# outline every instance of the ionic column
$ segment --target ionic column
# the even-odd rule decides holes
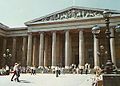
[[[60,66],[63,66],[64,65],[63,60],[63,48],[64,50],[63,45],[63,40],[64,40],[62,36],[62,34],[60,34],[59,37],[59,52],[60,58],[59,56],[60,59],[59,60]]]
[[[36,42],[37,44],[37,40],[36,36],[34,36],[33,41],[33,53],[32,66],[36,67],[34,66],[38,65],[36,63],[37,55],[36,57],[37,53],[36,55],[37,50],[37,46]]]
[[[57,65],[56,62],[57,64],[56,59],[56,47],[57,49],[56,44],[56,32],[53,32],[52,35],[52,68],[53,68]]]
[[[44,33],[42,31],[40,34],[40,38],[39,51],[39,67],[43,67],[44,63]]]
[[[65,34],[65,68],[69,68],[70,64],[70,46],[69,41],[70,43],[69,31],[66,31]]]
[[[57,46],[56,53],[56,64],[57,64],[61,65],[60,60],[60,36],[61,35],[57,34],[56,45]]]
[[[27,56],[27,66],[31,66],[31,60],[32,56],[31,58],[32,52],[32,34],[30,34],[32,33],[28,34],[28,43]]]
[[[48,45],[49,41],[48,40],[48,36],[45,36],[45,41],[44,46],[45,44],[44,49],[44,67],[47,67],[48,65],[48,58],[49,60],[48,53]]]
[[[99,55],[98,57],[99,47],[98,40],[94,34],[94,68],[98,68],[99,66]]]
[[[23,41],[22,50],[22,66],[26,66],[26,61],[27,57],[26,59],[26,54],[27,50],[26,52],[27,48],[27,43],[26,45],[27,41],[27,38],[25,37],[23,37]]]
[[[79,67],[84,67],[84,38],[83,31],[80,30],[79,33]]]
[[[74,63],[73,62],[72,59],[73,61],[72,54],[72,39],[70,35],[69,36],[69,66]]]
[[[16,37],[13,37],[13,41],[12,48],[12,62],[14,65],[15,61],[16,57],[15,59],[16,53]]]
[[[114,38],[115,40],[114,35],[115,37],[114,33],[114,29],[113,28],[109,29],[111,30],[111,37],[113,38],[110,38],[110,43],[111,53],[111,57],[112,61],[114,64],[115,66],[116,64],[116,60],[115,56],[116,58],[115,51],[115,42]]]

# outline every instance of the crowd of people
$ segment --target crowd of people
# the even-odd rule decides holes
[[[4,65],[6,66],[1,68],[3,69],[0,69],[0,75],[9,75],[10,71],[10,69],[8,65]]]
[[[12,73],[13,74],[11,78],[11,81],[15,81],[20,82],[19,77],[20,77],[20,73],[30,73],[32,75],[36,75],[36,71],[38,73],[43,73],[41,74],[46,73],[51,73],[55,74],[56,77],[59,77],[60,74],[67,74],[65,73],[69,74],[67,73],[72,74],[88,74],[93,73],[93,71],[91,72],[92,69],[90,68],[90,64],[86,63],[85,64],[84,66],[79,66],[78,68],[75,64],[71,64],[69,68],[67,69],[58,65],[54,68],[48,67],[40,67],[36,68],[35,66],[29,67],[21,67],[20,63],[15,63],[13,67],[11,68],[8,67],[10,66],[5,65],[4,69],[3,67],[2,70],[3,71],[5,72],[1,72],[0,70],[0,74],[10,75],[8,74]],[[94,73],[98,78],[104,70],[104,69],[103,65],[101,68],[99,67],[94,68]]]
[[[84,66],[76,67],[76,65],[74,64],[70,65],[69,69],[65,69],[65,68],[58,65],[54,68],[46,67],[40,67],[36,68],[35,66],[29,67],[30,66],[26,67],[22,67],[20,64],[16,63],[15,64],[14,66],[10,68],[10,67],[6,65],[6,66],[2,68],[2,72],[0,72],[0,74],[9,75],[9,73],[14,73],[14,71],[19,69],[19,72],[22,73],[31,73],[31,75],[35,75],[36,73],[36,71],[40,73],[51,73],[55,74],[57,70],[60,75],[60,73],[63,74],[67,73],[74,74],[81,74],[85,73],[86,74],[90,73],[91,68],[90,70],[90,64],[86,63]]]

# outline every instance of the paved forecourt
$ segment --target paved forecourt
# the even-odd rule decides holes
[[[62,74],[58,77],[55,76],[55,74],[38,74],[34,75],[26,74],[21,74],[20,78],[20,82],[10,81],[10,80],[12,76],[12,74],[11,74],[7,76],[0,76],[0,86],[91,86],[92,82],[92,78],[95,76],[92,74],[86,74],[88,75],[84,74],[82,75],[80,74]]]

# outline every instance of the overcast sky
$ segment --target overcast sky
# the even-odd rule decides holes
[[[37,18],[51,13],[74,5],[75,6],[89,7],[96,8],[111,9],[116,10],[120,10],[120,0],[0,0],[0,22],[10,27],[20,27],[24,26],[24,22],[31,20],[35,18]]]

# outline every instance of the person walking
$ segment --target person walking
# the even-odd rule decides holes
[[[13,79],[15,76],[16,75],[17,63],[15,63],[13,69],[13,77],[12,75],[11,81],[13,81]]]
[[[19,80],[20,73],[19,64],[17,63],[16,62],[13,68],[13,75],[11,79],[12,82],[14,78],[15,82],[17,79],[17,82],[21,82]],[[16,77],[16,78],[13,77],[17,76]]]
[[[18,82],[20,82],[19,77],[20,77],[21,67],[20,69],[20,64],[17,64],[16,75],[15,81],[16,80]]]

